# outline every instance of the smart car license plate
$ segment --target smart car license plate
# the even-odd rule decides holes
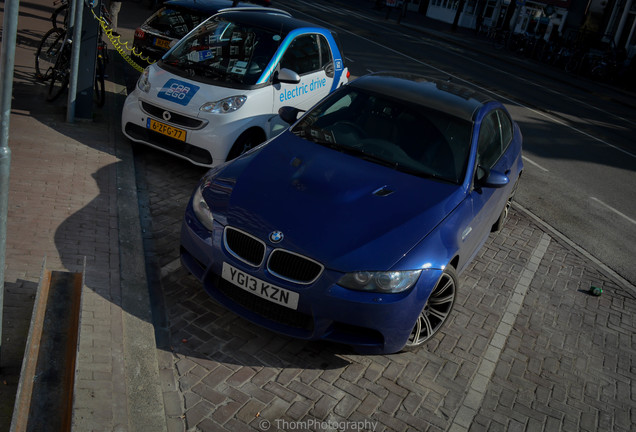
[[[178,128],[173,127],[163,123],[156,121],[152,119],[148,118],[147,121],[147,128],[151,130],[170,137],[176,139],[180,141],[186,141],[186,131]]]
[[[162,39],[156,38],[154,41],[154,45],[162,48],[166,49],[170,48],[170,41]]]
[[[251,293],[274,303],[296,310],[298,306],[299,294],[295,292],[278,287],[256,278],[241,271],[227,263],[223,263],[222,273],[222,277],[236,286]]]

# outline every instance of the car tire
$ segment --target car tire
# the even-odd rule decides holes
[[[505,224],[505,223],[508,218],[509,212],[518,186],[519,180],[517,180],[510,195],[509,196],[503,209],[498,219],[492,227],[490,232],[497,232],[501,230]]]
[[[445,269],[429,297],[426,304],[418,317],[414,327],[405,346],[402,351],[409,351],[414,350],[420,347],[430,340],[443,326],[450,314],[454,305],[458,284],[458,278],[455,270],[452,266],[448,265]]]
[[[248,130],[239,136],[239,137],[233,145],[228,155],[227,159],[228,161],[234,159],[262,143],[265,139],[264,135],[254,130]]]

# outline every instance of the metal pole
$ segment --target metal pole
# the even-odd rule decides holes
[[[71,123],[75,121],[75,110],[76,106],[77,90],[79,63],[83,20],[83,0],[73,0],[74,21],[72,41],[73,39],[72,50],[71,65],[68,94],[67,115],[67,122]]]
[[[2,364],[2,330],[4,295],[4,278],[6,243],[6,231],[8,208],[9,180],[11,153],[8,143],[9,139],[9,127],[11,106],[14,64],[18,18],[19,0],[6,0],[4,6],[4,13],[1,50],[0,55],[0,82],[1,86],[0,97],[0,122],[1,126],[0,139],[0,368]]]

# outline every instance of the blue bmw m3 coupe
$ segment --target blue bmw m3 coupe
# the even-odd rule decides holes
[[[282,108],[279,115],[292,126],[281,134],[231,162],[209,170],[195,190],[186,210],[181,237],[181,261],[214,299],[237,314],[261,326],[286,335],[311,340],[325,340],[348,344],[361,353],[389,353],[418,348],[436,334],[450,315],[459,288],[458,275],[473,259],[491,232],[503,227],[522,169],[522,133],[503,105],[490,97],[454,83],[395,73],[379,73],[364,76],[342,87],[303,114],[294,108]]]

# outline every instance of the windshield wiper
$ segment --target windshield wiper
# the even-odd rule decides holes
[[[362,159],[379,164],[385,166],[395,169],[399,169],[399,164],[396,162],[385,159],[370,153],[366,153],[362,151],[360,151]]]
[[[408,167],[403,165],[397,165],[396,169],[402,172],[413,175],[419,177],[425,178],[429,178],[441,181],[450,183],[457,184],[457,182],[448,178],[440,176],[437,174],[430,172]]]

